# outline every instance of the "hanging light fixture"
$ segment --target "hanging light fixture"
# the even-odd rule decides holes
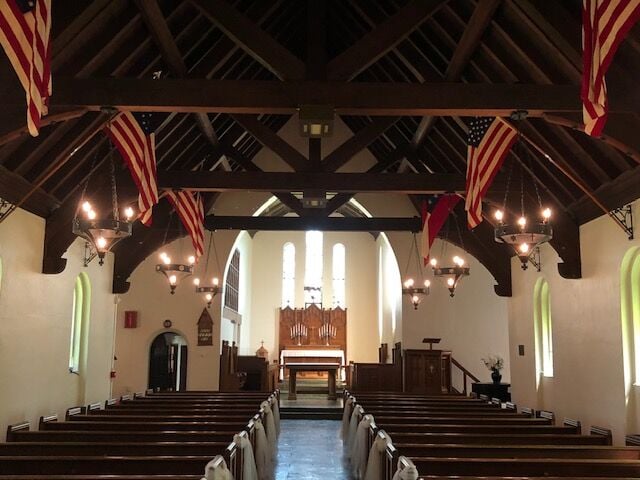
[[[207,308],[210,308],[214,297],[220,292],[219,280],[218,276],[214,276],[211,285],[201,285],[200,279],[197,277],[193,280],[195,287],[196,294],[204,294],[204,298],[207,303]],[[208,279],[208,268],[211,249],[212,245],[214,251],[217,271],[220,272],[217,251],[215,246],[215,242],[212,231],[210,233],[209,245],[205,265],[204,277]]]
[[[72,222],[72,233],[86,240],[84,264],[86,267],[96,255],[99,259],[99,265],[103,265],[105,256],[118,242],[132,235],[132,225],[131,220],[135,214],[131,207],[125,208],[123,213],[125,220],[121,220],[119,210],[112,148],[109,154],[111,185],[112,218],[99,218],[98,214],[89,201],[84,198],[90,178],[90,175],[82,190],[80,205]],[[90,172],[94,171],[95,160]]]
[[[178,263],[173,263],[171,259],[166,252],[162,251],[159,255],[161,262],[155,266],[156,272],[163,274],[168,280],[170,288],[170,293],[173,295],[178,284],[193,273],[194,266],[196,259],[194,255],[189,256],[186,264]],[[171,212],[165,233],[163,243],[165,245],[169,229],[171,222],[172,214]],[[181,234],[178,235],[179,240],[177,241],[181,242]]]
[[[469,276],[470,272],[470,268],[466,266],[463,258],[456,254],[452,259],[454,265],[439,267],[436,257],[429,260],[433,270],[434,277],[445,279],[445,283],[450,293],[450,297],[454,298],[456,289],[459,283],[463,277]],[[464,250],[464,245],[458,223],[457,215],[449,210],[449,219],[452,213],[455,221],[461,248]],[[450,220],[448,220],[445,238],[442,242],[442,256],[444,257],[449,235],[449,224]]]
[[[530,221],[525,214],[524,201],[524,172],[525,168],[521,159],[520,164],[520,217],[513,223],[505,222],[505,215],[513,167],[512,163],[508,174],[505,194],[502,209],[495,211],[494,216],[497,222],[494,232],[495,242],[503,243],[511,246],[520,260],[522,269],[527,270],[529,261],[540,271],[539,246],[550,241],[553,237],[553,230],[550,221],[552,214],[551,209],[543,207],[537,183],[534,177],[533,182],[540,212],[537,221]],[[531,158],[523,146],[523,156],[528,157],[530,173],[532,172]]]
[[[417,245],[416,235],[414,232],[413,237],[413,242],[407,262],[407,266],[405,270],[405,275],[406,279],[403,283],[402,293],[408,295],[415,310],[417,310],[420,303],[430,292],[430,283],[429,279],[423,280],[423,271]],[[411,259],[415,254],[416,266],[416,270],[418,274],[418,284],[416,284],[415,280],[407,275]]]

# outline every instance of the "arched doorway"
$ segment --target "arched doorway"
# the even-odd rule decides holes
[[[150,348],[149,359],[149,379],[148,388],[163,391],[186,391],[187,355],[188,348],[186,341],[181,335],[171,332],[166,332],[157,336],[153,341]]]

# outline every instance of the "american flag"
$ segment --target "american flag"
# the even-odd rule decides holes
[[[457,194],[445,194],[443,195],[431,195],[428,200],[424,201],[422,205],[422,217],[423,227],[421,241],[421,251],[425,267],[428,262],[432,245],[437,235],[442,228],[449,214],[461,199]]]
[[[583,72],[581,94],[583,105],[583,118],[586,133],[597,137],[601,136],[607,118],[608,106],[605,76],[618,47],[630,29],[640,17],[640,0],[583,0]]]
[[[186,231],[191,236],[196,258],[199,258],[204,252],[204,208],[202,198],[199,194],[194,195],[191,191],[167,191],[167,198],[177,212]]]
[[[105,127],[105,131],[124,159],[137,186],[139,193],[138,203],[140,214],[140,219],[145,225],[150,226],[151,222],[152,207],[158,202],[155,145],[155,136],[146,117],[139,123],[131,112],[122,112]]]
[[[0,43],[5,51],[26,93],[27,113],[27,127],[32,136],[38,136],[42,116],[46,115],[48,111],[48,100],[52,91],[50,64],[51,48],[50,40],[51,22],[51,0],[0,0]]]
[[[475,117],[472,121],[469,128],[466,180],[466,192],[465,209],[467,213],[468,225],[471,230],[482,222],[482,201],[497,172],[501,167],[506,156],[517,138],[517,132],[513,127],[499,117]]]

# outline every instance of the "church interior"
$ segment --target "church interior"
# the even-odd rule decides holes
[[[0,12],[0,434],[0,480],[183,480],[537,478],[640,478],[640,245],[633,220],[640,207],[640,48],[640,0],[120,0],[2,0]]]

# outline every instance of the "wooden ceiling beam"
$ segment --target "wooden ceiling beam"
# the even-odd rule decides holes
[[[315,81],[289,82],[246,80],[164,79],[101,78],[83,79],[63,77],[57,79],[55,92],[51,99],[52,106],[84,108],[97,111],[105,105],[115,107],[122,111],[217,112],[236,114],[293,114],[303,104],[333,105],[337,114],[385,116],[409,115],[463,116],[478,115],[508,116],[514,109],[527,110],[530,116],[540,116],[546,112],[582,112],[578,86],[564,85],[439,83],[432,84],[319,82]],[[610,111],[633,113],[634,93],[628,91],[626,95],[614,92],[610,96]],[[20,95],[11,95],[2,100],[10,107],[22,104]]]
[[[327,67],[329,79],[350,81],[391,50],[444,4],[448,0],[414,0],[401,9],[359,40],[353,45],[330,61]]]
[[[305,64],[262,29],[224,0],[190,0],[190,2],[200,10],[202,14],[211,21],[258,62],[282,80],[303,78],[305,73]]]
[[[481,41],[485,31],[490,24],[495,11],[503,0],[479,0],[448,65],[443,80],[447,82],[458,81],[462,76],[462,74],[479,45]],[[413,138],[413,145],[418,146],[422,143],[435,121],[434,117],[426,116],[422,118]]]
[[[210,230],[245,230],[268,231],[302,231],[313,230],[347,232],[352,231],[368,232],[379,231],[408,231],[418,233],[421,229],[421,221],[419,217],[376,217],[372,218],[366,217],[326,217],[306,216],[302,217],[248,216],[227,216],[207,215],[205,219],[205,227]]]
[[[232,115],[232,118],[242,126],[258,141],[277,155],[288,165],[295,171],[303,171],[308,168],[309,162],[306,157],[299,152],[275,132],[261,122],[256,116],[250,115]]]
[[[460,174],[386,174],[368,173],[336,173],[270,172],[261,171],[243,172],[172,170],[158,172],[158,184],[161,189],[185,189],[199,191],[244,191],[301,192],[306,190],[321,189],[332,192],[341,192],[354,193],[361,192],[416,193],[427,194],[453,192],[463,193],[465,189],[465,177]],[[501,185],[494,185],[499,190]]]

